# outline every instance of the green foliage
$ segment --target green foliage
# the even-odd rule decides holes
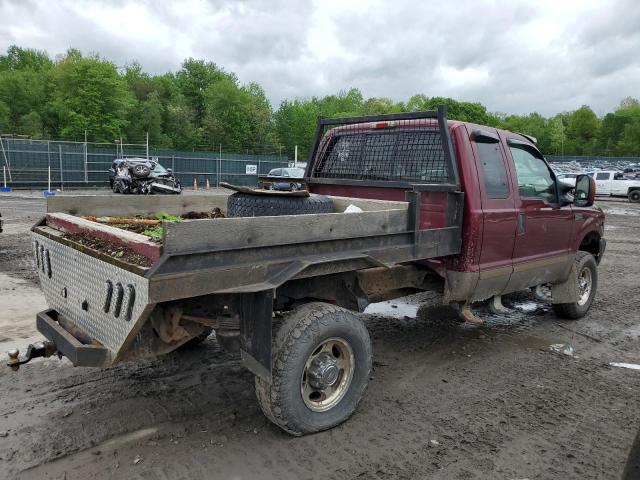
[[[89,141],[111,142],[123,135],[127,120],[127,113],[132,104],[132,97],[123,78],[119,74],[115,65],[96,56],[82,57],[77,51],[69,50],[67,54],[56,66],[53,77],[54,89],[52,101],[52,108],[58,121],[57,129],[61,137],[67,139],[83,139],[86,130]]]
[[[43,51],[10,46],[0,58],[0,133],[14,133],[40,138],[84,139],[85,129],[90,141],[112,142],[121,137],[128,143],[143,143],[148,132],[152,147],[217,150],[221,145],[224,152],[245,153],[282,153],[292,159],[297,144],[300,159],[305,161],[311,149],[318,116],[332,117],[369,115],[430,110],[446,103],[449,118],[534,135],[542,151],[546,154],[640,156],[640,102],[631,96],[623,99],[617,109],[600,118],[586,105],[571,112],[564,112],[547,118],[535,112],[525,115],[491,113],[480,103],[416,94],[403,103],[384,97],[364,98],[360,90],[353,88],[322,97],[286,100],[274,112],[261,85],[254,83],[242,85],[234,74],[209,61],[187,58],[177,72],[154,75],[145,72],[139,63],[133,61],[120,71],[114,64],[96,55],[84,56],[77,50],[71,49],[54,61]]]
[[[183,220],[181,216],[177,216],[169,214],[165,212],[163,212],[155,214],[155,218],[158,220],[164,221],[179,222]]]
[[[153,240],[157,242],[161,242],[163,237],[164,232],[164,228],[162,224],[154,226],[148,228],[143,231],[143,235],[150,237]],[[164,212],[155,214],[156,219],[163,221],[178,222],[183,221],[182,217],[168,214]]]

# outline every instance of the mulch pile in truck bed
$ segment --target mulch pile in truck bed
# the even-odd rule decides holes
[[[216,208],[209,212],[188,212],[180,216],[165,216],[153,217],[149,216],[125,217],[85,217],[89,220],[136,233],[145,235],[157,243],[162,243],[162,220],[176,221],[196,219],[207,219],[226,218],[220,209]],[[131,248],[96,237],[90,234],[78,233],[66,233],[63,237],[86,247],[133,265],[144,267],[150,267],[153,261],[145,256],[135,252]],[[147,223],[134,223],[138,221]]]
[[[66,233],[63,238],[70,240],[86,247],[97,251],[127,263],[143,267],[149,267],[153,264],[152,260],[143,255],[136,253],[126,246],[120,245],[86,234],[77,233],[79,234]]]

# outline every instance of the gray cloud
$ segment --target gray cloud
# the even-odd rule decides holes
[[[550,114],[589,104],[600,114],[613,108],[623,96],[640,96],[640,28],[640,10],[634,0],[557,2],[552,0],[507,2],[460,0],[454,3],[417,1],[271,0],[190,0],[179,2],[160,2],[148,0],[74,1],[0,0],[0,50],[12,44],[43,49],[55,56],[72,46],[86,53],[97,52],[121,66],[136,59],[153,74],[177,70],[185,57],[205,58],[237,74],[241,82],[259,81],[276,107],[283,98],[323,95],[354,87],[360,88],[365,96],[384,96],[403,101],[416,93],[482,102],[492,111],[523,113],[533,111]]]

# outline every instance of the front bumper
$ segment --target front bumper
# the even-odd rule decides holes
[[[159,192],[166,193],[180,194],[182,190],[180,186],[179,185],[173,186],[157,182],[154,182],[150,184],[151,189]]]
[[[38,331],[55,344],[57,351],[66,357],[76,366],[98,367],[107,366],[110,362],[110,355],[108,350],[103,346],[87,344],[82,343],[66,330],[58,322],[58,313],[52,309],[48,309],[37,314],[37,327]]]

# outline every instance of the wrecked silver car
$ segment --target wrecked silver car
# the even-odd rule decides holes
[[[127,194],[131,193],[144,194],[180,194],[182,190],[179,180],[176,178],[171,169],[167,169],[154,159],[138,158],[115,159],[109,170],[110,180],[110,186],[114,193],[120,193]]]

